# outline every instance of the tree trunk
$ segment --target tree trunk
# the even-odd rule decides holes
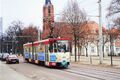
[[[104,55],[104,43],[102,49],[103,47],[103,58],[105,54]]]
[[[77,57],[76,53],[77,43],[77,39],[75,38],[77,38],[75,34],[74,33],[74,37],[75,41],[74,39],[75,47],[75,51],[74,49],[75,53],[75,62],[77,62]]]
[[[78,42],[78,61],[80,61],[80,47]]]
[[[111,62],[111,66],[113,66],[113,58],[112,60],[113,54],[113,40],[111,34],[110,36],[110,50]]]
[[[88,57],[88,50],[85,46],[86,52],[86,57]]]
[[[99,55],[99,48],[98,47],[99,47],[97,42],[97,55],[98,57]]]

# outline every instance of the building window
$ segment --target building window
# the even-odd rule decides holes
[[[95,51],[94,47],[91,47],[91,52],[94,53]]]
[[[109,47],[106,47],[106,51],[108,54],[109,50]]]
[[[117,47],[116,50],[117,53],[120,52],[120,48]]]

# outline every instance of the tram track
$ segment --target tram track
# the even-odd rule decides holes
[[[118,70],[120,71],[120,70],[119,69],[111,69],[113,70],[109,69],[106,70],[106,67],[105,69],[102,67],[97,67],[97,70],[95,66],[93,67],[95,68],[89,67],[86,66],[85,69],[86,69],[90,70],[88,69],[95,70],[103,72],[106,72],[118,74],[120,75],[120,72],[118,72]],[[80,68],[78,69],[82,68],[83,70],[84,66],[79,66],[81,67],[76,66],[72,66],[72,67],[76,68]]]
[[[81,73],[75,72],[71,70],[65,70],[63,71],[67,72],[78,75],[91,78],[98,80],[105,80],[105,79],[93,76]]]
[[[96,70],[98,69],[94,69],[90,70],[92,69],[87,69],[86,67],[82,68],[78,67],[80,68],[78,68],[74,67],[70,68],[66,70],[63,70],[70,73],[78,74],[76,75],[82,75],[88,77],[94,78],[99,80],[120,80],[120,73],[108,71],[98,70],[100,69]],[[109,79],[107,79],[107,78],[108,78]]]

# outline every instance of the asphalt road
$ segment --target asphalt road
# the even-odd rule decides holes
[[[15,71],[33,80],[120,80],[120,69],[116,69],[107,67],[101,67],[95,66],[85,65],[75,64],[71,64],[68,69],[62,69],[50,68],[42,66],[29,63],[20,62],[22,63],[18,64],[7,64],[7,66],[8,66]]]
[[[9,66],[4,63],[0,61],[0,80],[31,80],[31,79],[23,75],[18,72],[17,72],[9,67]]]

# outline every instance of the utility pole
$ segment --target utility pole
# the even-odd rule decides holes
[[[98,1],[99,5],[99,52],[100,64],[104,63],[103,62],[103,50],[102,49],[103,43],[102,30],[102,15],[101,4],[101,0]]]

